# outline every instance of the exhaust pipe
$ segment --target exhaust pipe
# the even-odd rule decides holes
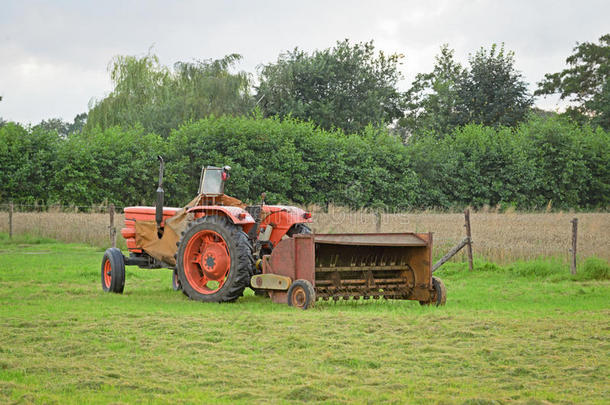
[[[163,220],[164,193],[164,191],[162,187],[163,183],[164,166],[164,162],[163,158],[159,154],[158,159],[160,163],[159,174],[159,178],[158,187],[156,191],[156,217],[155,217],[157,225],[157,230],[160,235],[162,234],[161,228],[161,224]]]

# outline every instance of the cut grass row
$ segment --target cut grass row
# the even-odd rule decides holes
[[[475,272],[468,272],[464,263],[451,264],[438,272],[449,290],[445,308],[421,307],[416,302],[378,301],[319,302],[312,310],[301,311],[248,294],[233,304],[200,304],[170,289],[170,271],[128,268],[125,295],[103,294],[99,279],[101,250],[77,244],[63,244],[36,238],[9,240],[0,234],[0,402],[70,403],[149,402],[199,403],[308,402],[339,403],[483,403],[494,400],[513,403],[605,403],[610,395],[610,299],[610,282],[607,275],[608,264],[602,260],[582,265],[578,281],[550,261],[521,262],[506,266],[477,263]]]

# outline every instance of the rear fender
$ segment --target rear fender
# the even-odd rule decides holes
[[[237,206],[196,206],[189,209],[187,212],[194,214],[195,218],[200,218],[209,215],[218,215],[227,217],[233,224],[239,225],[245,228],[249,228],[255,221],[247,211]]]
[[[275,247],[293,225],[301,223],[309,223],[313,222],[311,218],[312,217],[306,218],[307,212],[300,208],[291,206],[272,206],[266,205],[262,207],[266,215],[261,224],[261,228],[270,225],[273,229],[270,235],[269,240]]]

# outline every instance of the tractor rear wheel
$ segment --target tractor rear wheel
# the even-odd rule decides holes
[[[247,236],[240,227],[233,224],[225,217],[211,215],[193,221],[183,234],[177,252],[177,274],[183,292],[191,299],[206,302],[227,302],[234,301],[242,295],[245,288],[248,284],[254,263],[251,244]]]
[[[172,287],[174,291],[178,291],[181,290],[181,286],[179,278],[178,279],[177,269],[174,268],[172,272]]]
[[[104,254],[101,266],[101,281],[102,287],[105,292],[123,293],[125,280],[125,263],[123,254],[118,248],[108,248]]]

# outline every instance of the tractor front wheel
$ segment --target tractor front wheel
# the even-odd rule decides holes
[[[105,292],[123,293],[125,281],[125,263],[123,254],[118,248],[108,248],[104,254],[101,266],[101,281],[102,287]]]
[[[191,299],[206,302],[227,302],[234,301],[242,295],[245,288],[248,284],[254,263],[251,245],[247,236],[240,227],[233,224],[225,217],[211,215],[193,221],[182,236],[176,256],[178,280],[184,293]]]

